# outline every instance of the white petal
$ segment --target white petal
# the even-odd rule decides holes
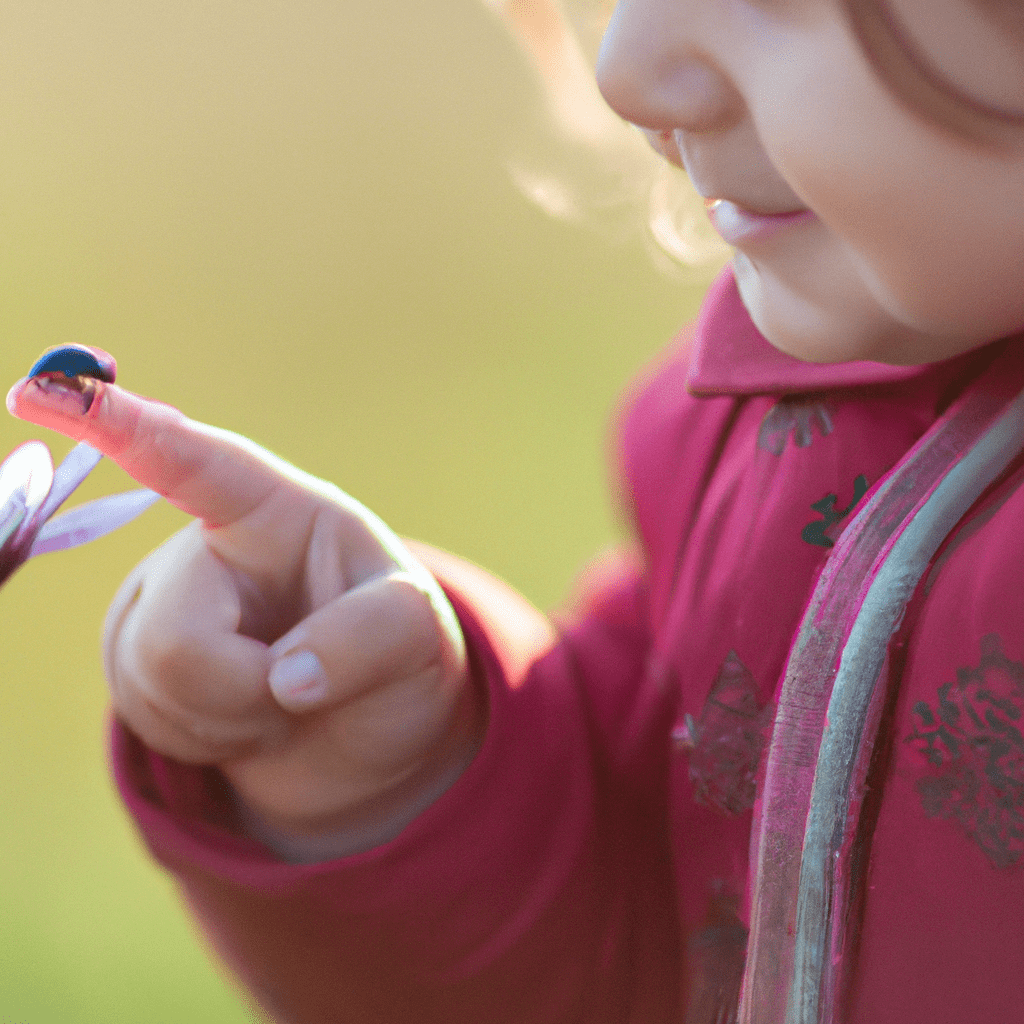
[[[26,517],[27,508],[22,491],[15,491],[0,510],[0,551],[12,536]]]
[[[48,522],[40,529],[30,550],[29,557],[78,546],[103,536],[130,522],[161,498],[158,493],[147,489],[140,489],[96,499],[78,506]]]
[[[42,442],[33,440],[20,445],[0,465],[0,516],[6,519],[6,507],[13,498],[16,505],[27,509],[30,516],[42,505],[51,488],[54,476],[53,464],[48,448]]]
[[[102,454],[83,442],[76,445],[61,462],[54,472],[52,485],[39,514],[40,521],[48,520],[60,506],[81,483],[102,458]]]

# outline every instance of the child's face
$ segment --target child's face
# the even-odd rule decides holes
[[[987,122],[985,143],[972,142],[919,116],[877,77],[836,0],[620,0],[609,27],[598,64],[598,84],[612,108],[644,129],[663,156],[684,166],[700,194],[764,214],[807,209],[812,213],[756,238],[736,239],[735,269],[741,295],[759,329],[780,349],[813,361],[872,359],[898,364],[939,360],[1024,329],[1024,121]],[[890,9],[932,67],[961,95],[967,112],[971,101],[1024,113],[1024,44],[1004,35],[967,0],[890,0]],[[725,220],[735,209],[725,202],[716,212]]]

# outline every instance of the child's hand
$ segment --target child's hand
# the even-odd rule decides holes
[[[145,559],[123,584],[108,613],[104,641],[105,666],[116,712],[151,748],[184,762],[218,765],[234,785],[252,828],[295,859],[312,859],[362,850],[392,837],[457,778],[478,747],[483,715],[467,682],[464,643],[455,615],[435,580],[378,518],[340,490],[295,468],[240,436],[191,421],[175,409],[98,381],[91,401],[79,391],[30,379],[12,388],[7,405],[16,415],[91,444],[142,483],[197,519]]]

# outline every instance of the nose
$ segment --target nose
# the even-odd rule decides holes
[[[624,119],[650,131],[661,132],[679,128],[693,133],[728,128],[742,119],[745,109],[743,98],[702,40],[700,0],[619,0],[603,39],[597,65],[597,84],[607,103]]]

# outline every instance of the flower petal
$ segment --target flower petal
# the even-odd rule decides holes
[[[0,551],[2,551],[7,543],[24,520],[27,513],[27,508],[22,491],[15,491],[8,499],[0,510]]]
[[[20,546],[29,541],[37,523],[36,518],[50,491],[54,476],[52,459],[46,445],[38,441],[28,441],[16,448],[0,465],[0,520],[9,526],[15,517],[18,521],[4,538],[3,543],[5,547]]]
[[[162,497],[156,492],[146,489],[139,489],[97,499],[78,506],[41,526],[30,551],[28,557],[79,546],[115,530],[131,521]]]
[[[43,522],[49,519],[99,462],[102,457],[101,453],[85,443],[78,443],[68,454],[54,472],[52,486],[38,514],[38,521]]]
[[[54,476],[53,463],[47,446],[39,441],[32,440],[24,443],[13,450],[0,465],[0,509],[4,508],[13,495],[20,494],[19,504],[23,503],[32,513],[41,506],[50,490]]]

